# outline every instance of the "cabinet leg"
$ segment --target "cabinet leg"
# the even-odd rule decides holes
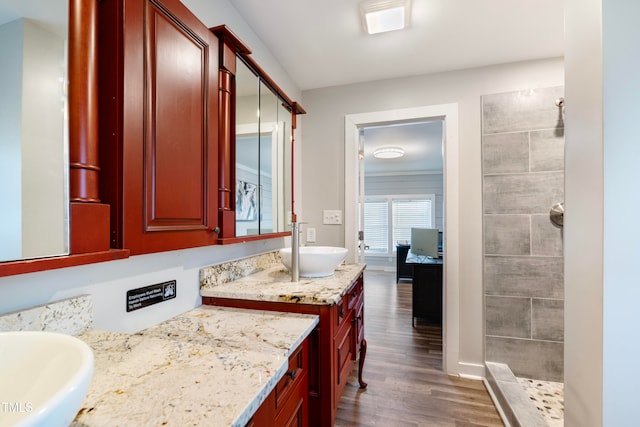
[[[362,374],[366,355],[367,343],[366,339],[363,339],[360,348],[359,362],[358,369],[358,379],[360,387],[361,388],[366,388],[368,384],[363,381]]]

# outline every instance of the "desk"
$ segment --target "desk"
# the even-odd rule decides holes
[[[400,279],[413,279],[413,265],[407,265],[406,261],[407,255],[410,249],[410,245],[406,244],[396,244],[396,283],[398,283]]]
[[[443,265],[443,259],[433,259],[422,256],[415,255],[409,251],[405,262],[413,267],[412,296],[412,323],[415,327],[415,319],[420,318],[425,320],[430,323],[442,325],[443,283],[443,277],[442,273]]]

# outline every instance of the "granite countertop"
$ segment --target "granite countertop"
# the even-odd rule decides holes
[[[93,348],[95,359],[94,375],[85,400],[72,426],[208,425],[217,426],[244,426],[288,369],[288,357],[317,325],[318,316],[262,311],[202,306],[134,335],[99,331],[89,331],[77,336]]]
[[[205,278],[201,284],[201,296],[208,297],[239,299],[262,301],[330,305],[336,304],[365,268],[365,264],[352,264],[340,265],[331,276],[320,278],[307,278],[301,277],[297,283],[291,282],[291,276],[287,269],[280,264],[274,264],[265,269],[227,283],[214,283]]]

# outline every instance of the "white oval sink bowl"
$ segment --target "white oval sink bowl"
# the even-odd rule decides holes
[[[14,426],[18,427],[37,426],[67,426],[72,422],[81,406],[87,392],[93,372],[94,358],[91,348],[81,340],[70,335],[48,332],[0,332],[0,406],[0,426]]]
[[[347,248],[323,246],[305,246],[299,248],[299,273],[301,277],[308,277],[312,278],[329,276],[333,274],[336,268],[346,257],[348,251]],[[280,256],[283,264],[291,272],[291,248],[284,248],[280,250]]]

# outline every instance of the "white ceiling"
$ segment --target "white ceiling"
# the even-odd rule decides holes
[[[563,55],[563,2],[559,0],[412,0],[411,25],[409,29],[370,36],[364,33],[359,17],[359,0],[229,0],[289,74],[294,83],[302,90],[453,70]],[[364,135],[368,172],[375,173],[414,170],[438,170],[437,160],[431,154],[441,142],[441,126],[433,123],[413,126],[399,126],[370,130]],[[65,0],[0,0],[0,22],[15,19],[19,14],[58,25],[66,16]],[[370,161],[373,149],[381,144],[401,145],[408,152],[401,160]]]
[[[429,171],[427,172],[442,171],[443,167],[442,145],[443,135],[443,123],[441,119],[437,121],[399,124],[364,128],[364,142],[365,171],[367,175],[404,173]],[[376,149],[385,146],[398,146],[404,149],[405,153],[403,157],[395,159],[377,159],[372,155]]]
[[[49,0],[45,1],[39,0],[0,0],[0,25],[1,25],[19,18],[27,18],[37,23],[41,26],[53,32],[64,36],[66,33],[68,10],[68,2],[65,0]]]
[[[446,71],[534,59],[563,56],[563,2],[559,0],[412,0],[411,25],[409,29],[369,36],[364,33],[359,17],[359,0],[229,0],[279,61],[299,88],[303,90],[368,81]]]
[[[411,25],[407,30],[371,35],[364,34],[359,16],[359,0],[229,0],[239,13],[266,45],[301,90],[305,90],[392,78],[441,72],[535,59],[563,56],[564,32],[563,2],[559,0],[412,0]],[[432,123],[413,126],[397,126],[365,132],[365,160],[367,173],[382,173],[442,170],[441,143],[441,125]],[[373,159],[372,150],[382,144],[402,146],[407,153],[403,158],[383,161]]]

